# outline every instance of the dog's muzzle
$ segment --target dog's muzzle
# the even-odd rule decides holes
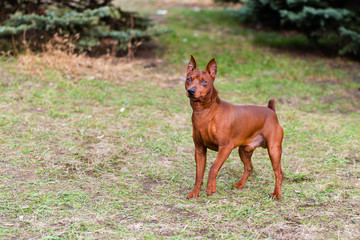
[[[187,90],[189,95],[189,96],[193,96],[195,94],[196,90],[193,88],[191,88]]]

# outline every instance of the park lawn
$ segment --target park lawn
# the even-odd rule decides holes
[[[28,53],[18,57],[2,57],[0,61],[0,189],[0,239],[109,239],[113,238],[130,239],[235,239],[274,238],[355,239],[360,237],[360,123],[359,64],[342,58],[326,58],[313,51],[299,35],[295,43],[304,47],[304,52],[282,51],[279,46],[290,45],[294,42],[282,33],[258,31],[242,26],[222,9],[194,10],[190,7],[173,6],[159,25],[171,29],[172,33],[159,37],[156,41],[162,48],[155,57],[130,63],[107,61],[112,71],[120,71],[117,75],[94,74],[93,70],[75,75],[59,66],[43,64],[43,57]],[[216,57],[219,73],[215,83],[221,99],[234,103],[265,105],[270,98],[275,98],[278,118],[285,131],[282,162],[285,175],[282,190],[282,197],[278,202],[268,198],[274,187],[274,178],[270,161],[265,150],[259,149],[253,154],[254,173],[241,191],[231,187],[241,177],[243,166],[235,150],[219,172],[216,194],[206,197],[206,181],[197,200],[187,200],[186,196],[192,189],[195,179],[194,149],[191,136],[191,109],[184,90],[185,69],[191,53],[203,70],[211,57]],[[209,151],[205,177],[217,153]]]

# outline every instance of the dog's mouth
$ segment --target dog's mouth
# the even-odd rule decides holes
[[[187,94],[189,95],[187,95],[190,100],[194,102],[200,102],[201,100],[201,98],[196,97],[193,95]]]
[[[191,99],[196,99],[196,98],[194,94],[191,94],[187,93],[187,96]]]

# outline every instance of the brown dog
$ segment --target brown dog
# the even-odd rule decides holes
[[[218,152],[216,159],[210,169],[208,178],[207,189],[207,194],[212,195],[216,190],[216,178],[221,167],[230,154],[233,149],[239,147],[239,154],[244,166],[244,173],[240,180],[233,186],[239,189],[243,188],[245,183],[253,168],[251,157],[255,148],[260,147],[267,148],[275,175],[276,182],[274,191],[270,197],[279,199],[281,195],[281,188],[283,173],[281,166],[281,161],[283,130],[279,124],[275,110],[275,100],[271,99],[268,104],[268,107],[252,106],[236,106],[221,100],[218,96],[218,92],[214,86],[214,82],[217,71],[216,63],[214,58],[207,63],[206,71],[202,71],[196,70],[196,62],[192,55],[187,68],[187,75],[185,85],[186,92],[190,100],[190,104],[193,110],[192,118],[193,132],[193,140],[195,145],[196,179],[194,189],[186,198],[198,198],[203,179],[206,162],[206,153],[208,148]]]

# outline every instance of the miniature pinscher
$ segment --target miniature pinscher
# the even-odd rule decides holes
[[[195,185],[193,191],[186,197],[189,199],[198,197],[203,180],[206,162],[206,158],[207,148],[219,152],[209,171],[207,186],[207,195],[212,195],[216,190],[216,178],[220,169],[230,154],[233,149],[239,147],[239,152],[240,158],[244,165],[244,172],[240,180],[233,185],[235,188],[242,189],[253,168],[251,157],[254,150],[258,147],[267,148],[275,176],[275,188],[270,197],[279,199],[281,195],[281,186],[284,173],[281,166],[281,162],[283,130],[279,123],[275,110],[275,99],[269,100],[267,107],[257,106],[246,106],[233,105],[220,99],[214,85],[215,78],[217,73],[217,66],[214,58],[209,61],[205,71],[196,70],[196,62],[192,54],[190,61],[187,67],[187,74],[185,84],[186,93],[190,100],[190,104],[193,110],[192,116],[193,138],[195,149],[196,175]]]

